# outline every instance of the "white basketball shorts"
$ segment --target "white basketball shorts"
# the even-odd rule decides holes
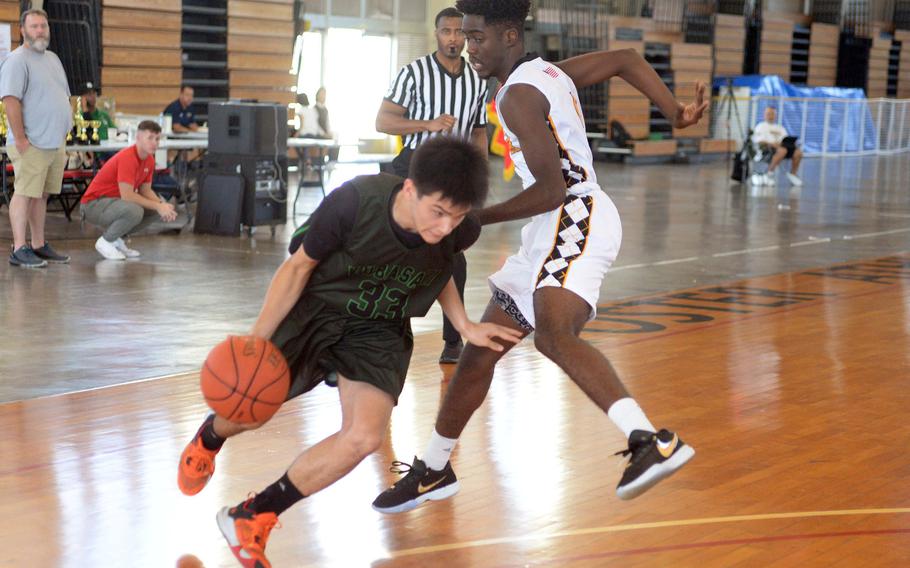
[[[583,195],[569,194],[561,208],[536,216],[521,230],[521,247],[517,253],[508,258],[501,269],[488,278],[496,300],[502,306],[502,292],[510,296],[515,306],[503,307],[509,311],[518,310],[525,321],[515,318],[521,324],[535,325],[533,294],[537,289],[548,286],[560,287],[571,291],[586,301],[591,308],[590,319],[594,319],[602,281],[618,255],[622,238],[621,222],[616,208],[611,199],[599,188]]]

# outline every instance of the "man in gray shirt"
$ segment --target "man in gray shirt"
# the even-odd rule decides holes
[[[47,14],[42,10],[32,9],[21,13],[20,26],[24,44],[12,52],[0,65],[0,93],[5,107],[9,129],[7,152],[13,165],[15,177],[14,186],[15,191],[8,208],[15,242],[9,260],[11,265],[34,268],[46,267],[47,263],[68,263],[70,258],[57,252],[45,240],[46,209],[48,194],[60,194],[66,158],[65,147],[66,135],[72,125],[72,113],[69,103],[70,93],[64,69],[58,57],[47,49],[50,38]],[[26,240],[26,228],[31,232],[31,245]]]

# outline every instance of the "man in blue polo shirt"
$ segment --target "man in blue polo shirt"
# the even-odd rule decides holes
[[[190,86],[183,84],[180,88],[179,98],[174,101],[164,110],[164,114],[172,116],[172,130],[176,133],[195,131],[199,128],[195,121],[195,116],[191,108],[194,96],[194,89]]]

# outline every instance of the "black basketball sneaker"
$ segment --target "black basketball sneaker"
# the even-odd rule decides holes
[[[637,497],[665,478],[673,474],[694,456],[694,449],[684,443],[676,434],[665,429],[662,429],[656,433],[642,430],[635,430],[630,434],[628,448],[615,454],[624,456],[631,455],[630,460],[617,487],[617,495],[622,499],[627,500]]]
[[[393,473],[406,474],[403,478],[382,493],[374,500],[372,507],[376,510],[383,513],[398,513],[411,510],[427,500],[441,500],[452,496],[458,492],[459,484],[450,463],[446,463],[445,467],[440,471],[429,469],[424,462],[415,457],[413,464],[395,461],[390,469]]]

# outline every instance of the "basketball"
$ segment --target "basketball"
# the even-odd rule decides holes
[[[199,558],[191,554],[186,554],[177,559],[176,568],[204,568],[203,564]]]
[[[274,344],[260,337],[248,336],[229,336],[225,340],[215,346],[207,356],[200,375],[201,389],[207,403],[216,414],[229,421],[237,423],[247,423],[262,422],[271,418],[284,402],[290,386],[290,372],[282,354]]]

